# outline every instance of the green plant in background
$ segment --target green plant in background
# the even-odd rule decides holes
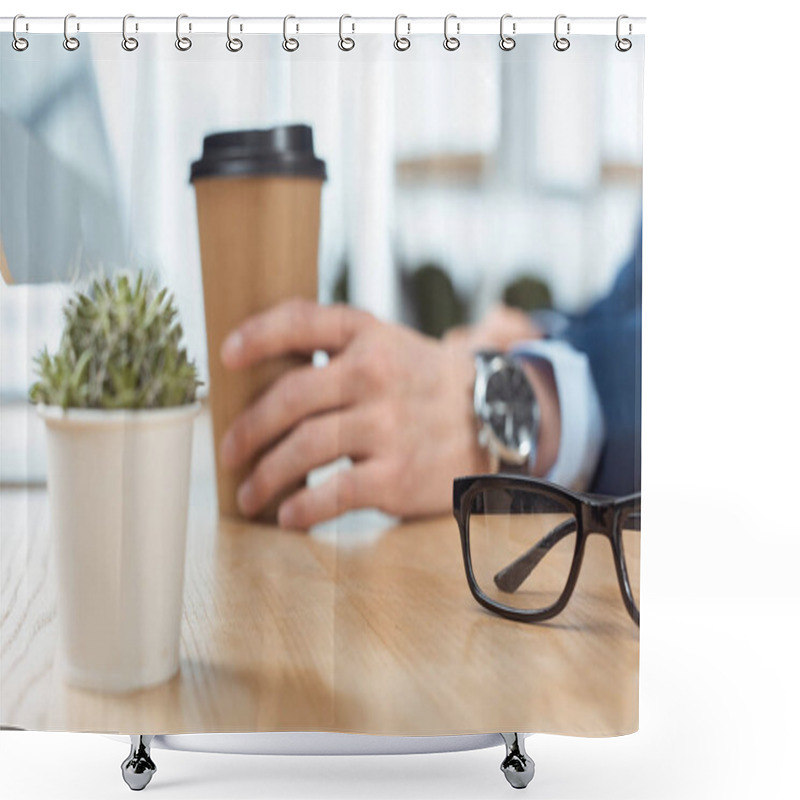
[[[503,302],[507,305],[528,312],[543,309],[552,309],[552,298],[549,286],[543,281],[533,276],[523,275],[511,282],[505,289],[503,293]]]
[[[144,277],[141,271],[133,284],[126,274],[94,281],[89,291],[70,298],[64,308],[65,326],[58,350],[51,356],[45,347],[35,358],[36,383],[31,387],[30,398],[33,402],[64,407],[110,409],[141,409],[171,407],[191,403],[196,398],[197,370],[181,345],[183,333],[173,298],[164,287],[159,292],[153,279]]]
[[[466,319],[466,310],[464,302],[459,296],[449,275],[440,266],[428,263],[418,268],[410,277],[411,299],[419,330],[428,335],[439,338],[451,328],[463,324]]]
[[[332,299],[334,303],[349,303],[349,267],[348,260],[345,258],[341,263],[338,275],[333,288]]]

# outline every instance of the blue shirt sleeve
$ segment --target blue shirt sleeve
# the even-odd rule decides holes
[[[605,441],[590,488],[594,492],[616,495],[623,495],[640,491],[641,484],[641,324],[642,286],[642,232],[640,227],[633,252],[620,271],[610,292],[582,314],[571,318],[561,337],[587,356],[602,410],[605,430]]]

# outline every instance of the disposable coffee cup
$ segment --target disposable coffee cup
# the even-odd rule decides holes
[[[292,125],[263,130],[234,131],[205,136],[201,159],[191,165],[191,180],[196,191],[209,369],[209,393],[213,425],[218,509],[221,516],[240,516],[235,494],[261,456],[233,471],[221,465],[220,448],[223,435],[237,416],[260,397],[286,370],[310,362],[310,358],[292,356],[273,359],[250,368],[233,371],[223,367],[219,351],[226,336],[246,319],[293,297],[317,301],[321,187],[326,175],[325,163],[314,155],[312,129],[305,125]],[[275,523],[278,506],[292,487],[265,507],[260,519]]]

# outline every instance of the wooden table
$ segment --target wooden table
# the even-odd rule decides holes
[[[124,695],[102,694],[70,687],[62,681],[55,656],[57,629],[54,568],[45,488],[0,488],[0,724],[30,729],[133,733],[185,733],[245,731],[331,731],[405,735],[434,735],[516,730],[597,736],[629,733],[638,728],[638,629],[623,608],[607,539],[590,536],[579,585],[566,611],[547,623],[532,625],[508,621],[483,610],[470,595],[464,573],[457,526],[450,516],[403,524],[386,530],[356,533],[345,522],[319,534],[289,532],[266,526],[216,520],[208,469],[196,469],[188,531],[180,673],[161,686]]]

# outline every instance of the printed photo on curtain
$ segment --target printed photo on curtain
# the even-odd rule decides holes
[[[395,737],[473,736],[508,731],[613,737],[638,728],[641,371],[643,19],[517,21],[507,15],[479,33],[477,21],[386,19],[377,33],[346,16],[313,30],[301,20],[120,20],[117,31],[79,27],[71,14],[57,33],[23,17],[1,21],[0,56],[0,516],[1,578],[0,722],[4,727],[136,735],[131,757],[148,760],[151,738],[203,733],[323,732]],[[527,784],[522,736],[507,734],[511,783]]]

